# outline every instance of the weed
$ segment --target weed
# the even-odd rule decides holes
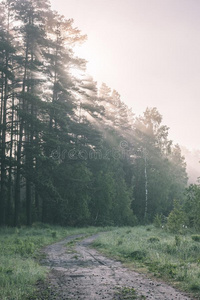
[[[139,299],[137,300],[142,299],[146,299],[146,297],[142,295],[140,296],[138,296],[134,288],[128,287],[116,287],[116,291],[117,290],[114,297],[114,300],[121,299],[132,300]]]
[[[180,246],[181,242],[181,237],[178,235],[176,235],[175,238],[175,244],[178,248]]]
[[[40,289],[42,284],[45,280],[48,271],[46,267],[38,265],[42,255],[39,250],[44,246],[59,240],[67,236],[84,233],[85,234],[94,234],[100,231],[105,231],[110,229],[108,228],[97,228],[91,227],[87,228],[64,228],[56,226],[51,226],[47,224],[35,223],[32,228],[27,227],[23,227],[15,229],[11,228],[0,228],[0,300],[10,300],[14,299],[18,300],[31,299],[29,300],[37,299],[44,300],[49,299],[48,294],[48,289],[42,289],[42,293],[41,297],[39,296],[40,292],[36,292],[38,288]],[[40,282],[39,286],[36,284]]]
[[[192,240],[198,242],[200,242],[200,235],[196,235],[198,234],[194,235],[191,235]]]
[[[162,218],[163,218],[162,214],[156,214],[154,218],[153,223],[156,228],[161,228],[162,226]]]
[[[54,231],[52,232],[51,233],[52,237],[55,238],[57,237],[57,233],[58,232]]]
[[[119,240],[118,240],[117,244],[118,246],[123,244],[123,240],[121,239]]]
[[[95,241],[94,246],[98,246],[98,249],[107,254],[127,263],[137,268],[152,272],[156,276],[158,276],[166,280],[174,281],[174,283],[187,292],[193,291],[199,298],[200,294],[199,280],[200,276],[199,268],[200,260],[200,244],[191,238],[191,235],[188,231],[184,236],[179,234],[174,235],[174,234],[164,230],[161,228],[156,228],[149,224],[148,227],[144,226],[137,226],[130,229],[128,228],[119,228],[103,234]],[[116,244],[119,240],[123,240],[123,244]],[[125,234],[129,229],[132,233]]]
[[[143,260],[146,256],[146,252],[143,250],[136,250],[132,252],[129,254],[129,258],[130,257],[136,260]]]
[[[86,237],[86,235],[83,236],[75,238],[72,240],[66,243],[66,247],[74,247],[77,243],[77,242],[82,240],[82,239]]]
[[[167,263],[159,267],[159,270],[161,273],[162,274],[168,275],[169,277],[174,278],[177,273],[177,266],[175,264]]]
[[[148,238],[148,242],[153,243],[158,242],[161,240],[157,237],[155,236],[151,236],[153,237]]]
[[[195,292],[199,292],[200,290],[200,283],[199,282],[195,282],[190,285],[190,290]]]

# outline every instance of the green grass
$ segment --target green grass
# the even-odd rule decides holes
[[[82,233],[87,235],[90,234],[94,234],[98,232],[107,230],[107,228],[96,228],[92,227],[86,228],[65,228],[40,224],[36,224],[31,228],[23,227],[19,229],[9,228],[0,228],[0,300],[16,300],[35,299],[34,295],[36,291],[36,283],[44,282],[47,275],[47,267],[39,265],[40,249],[44,246],[53,243],[68,236]]]
[[[94,246],[104,253],[116,258],[117,258],[138,270],[150,273],[171,283],[185,291],[194,293],[198,298],[200,295],[200,243],[194,240],[193,236],[189,233],[182,235],[175,235],[167,232],[161,229],[156,228],[152,226],[139,226],[131,228],[118,228],[112,231],[103,234],[94,242]]]
[[[144,296],[138,296],[134,288],[126,287],[116,287],[116,290],[113,300],[118,300],[122,299],[127,300],[139,300],[146,299],[146,297]]]
[[[145,226],[117,228],[96,228],[92,227],[84,228],[65,228],[40,224],[36,224],[31,228],[23,227],[19,229],[3,228],[0,229],[0,300],[13,300],[40,299],[37,292],[37,282],[41,287],[45,280],[48,272],[46,267],[39,264],[40,250],[43,246],[47,245],[71,235],[82,234],[86,235],[94,234],[98,232],[112,230],[103,234],[95,241],[94,245],[103,252],[111,256],[118,258],[134,268],[143,272],[148,272],[167,281],[173,282],[177,286],[200,297],[200,244],[197,237],[191,234],[179,235],[174,235],[152,226],[145,227]],[[121,293],[127,293],[127,297],[134,298],[134,291],[121,291]],[[42,300],[48,299],[48,290],[42,290]],[[69,245],[73,246],[75,241],[73,239]]]

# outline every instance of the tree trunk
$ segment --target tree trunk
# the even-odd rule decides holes
[[[144,218],[146,221],[148,209],[148,184],[147,169],[147,157],[146,148],[144,151],[145,171],[144,169],[145,177],[145,207]]]
[[[3,111],[3,117],[2,136],[2,147],[1,152],[2,150],[1,157],[1,190],[0,209],[0,225],[5,225],[5,208],[7,195],[6,186],[6,144],[7,124],[7,109],[8,89],[8,82],[7,73],[6,71],[5,73],[5,77],[4,92]],[[7,72],[8,69],[8,53],[6,50],[6,65],[5,67]]]
[[[14,222],[14,226],[18,226],[19,225],[19,221],[20,201],[20,185],[21,165],[22,145],[23,140],[24,120],[24,119],[22,116],[19,120],[19,137],[17,153],[17,166],[16,173],[15,192],[15,207]],[[26,86],[27,70],[28,59],[29,43],[29,38],[27,37],[26,47],[25,62],[24,75],[23,79],[22,96],[22,110],[24,111],[25,106],[25,102],[24,95]]]
[[[13,147],[14,129],[14,85],[12,82],[12,102],[11,119],[11,126],[10,143],[10,149],[9,166],[8,184],[8,193],[7,210],[7,224],[10,225],[12,224],[11,218],[12,212],[12,169],[13,151]]]

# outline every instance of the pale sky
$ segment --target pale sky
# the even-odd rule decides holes
[[[136,115],[142,114],[146,107],[156,107],[163,116],[163,123],[170,127],[170,137],[173,141],[190,149],[195,148],[200,148],[200,0],[51,0],[52,7],[67,18],[74,18],[74,23],[83,33],[88,35],[88,40],[75,52],[88,60],[88,71],[99,85],[103,82],[120,93],[122,100],[131,107]]]

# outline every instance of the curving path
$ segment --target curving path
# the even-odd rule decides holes
[[[113,300],[127,299],[180,300],[193,299],[179,292],[166,284],[157,282],[147,278],[139,273],[132,271],[126,268],[119,262],[105,257],[95,250],[90,248],[89,246],[93,240],[97,237],[97,235],[86,238],[73,244],[73,240],[81,237],[81,235],[77,235],[75,236],[71,236],[60,242],[47,247],[43,250],[47,257],[41,262],[51,269],[49,276],[50,292],[49,300],[53,299],[58,300],[66,299],[71,300],[85,299],[86,300],[100,300],[104,299]]]

